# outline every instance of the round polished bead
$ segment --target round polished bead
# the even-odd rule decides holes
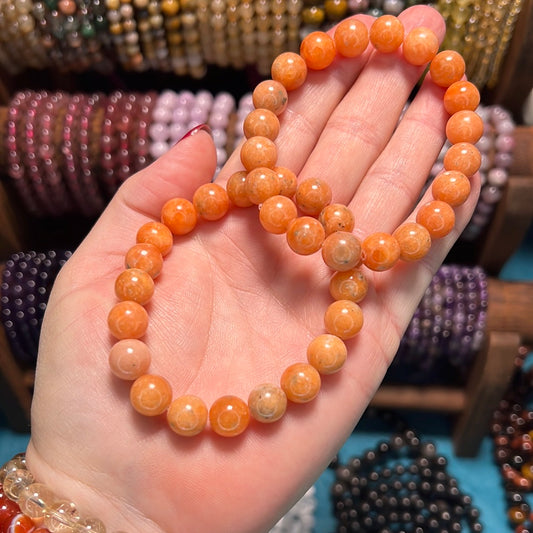
[[[230,202],[226,189],[215,183],[207,183],[200,186],[194,193],[192,201],[194,207],[199,217],[205,220],[215,221],[220,219],[225,216],[229,208]]]
[[[325,10],[316,6],[311,6],[303,9],[301,14],[304,24],[312,26],[317,26],[321,25],[324,21],[325,17]]]
[[[183,395],[173,400],[170,405],[167,411],[167,421],[171,429],[176,433],[182,436],[194,436],[202,432],[207,424],[208,414],[208,410],[206,405],[199,397],[192,395]]]
[[[287,91],[281,83],[275,80],[264,80],[258,84],[252,93],[252,98],[253,104],[256,109],[268,109],[278,116],[286,109],[288,102],[288,96]]]
[[[11,470],[7,472],[2,482],[4,494],[13,501],[17,502],[22,491],[29,486],[35,481],[32,474],[28,470],[20,468],[18,469]]]
[[[320,212],[318,219],[324,227],[327,236],[336,231],[343,231],[350,232],[354,229],[355,221],[352,211],[346,206],[342,204],[335,203],[327,206]]]
[[[296,206],[292,200],[285,196],[277,195],[265,200],[260,207],[259,214],[259,219],[261,224],[266,231],[275,234],[280,234],[285,233],[290,222],[297,217],[298,212]]]
[[[377,232],[366,237],[362,243],[362,253],[363,263],[369,268],[376,271],[382,271],[390,269],[398,260],[400,256],[400,248],[398,243],[392,235],[382,232]]]
[[[330,204],[332,196],[332,192],[330,187],[324,180],[317,178],[308,178],[298,184],[295,197],[295,201],[299,209],[304,213],[308,215],[319,215],[326,205]]]
[[[481,155],[478,149],[471,143],[462,142],[453,145],[448,149],[443,159],[443,163],[445,170],[452,170],[462,172],[465,176],[470,177],[474,175],[479,169],[481,165]]]
[[[281,188],[280,193],[282,195],[291,198],[295,195],[297,187],[297,177],[295,173],[291,170],[285,167],[275,166],[273,170],[275,171],[278,176]]]
[[[165,256],[171,251],[173,244],[173,235],[169,228],[163,223],[154,221],[146,223],[140,227],[135,238],[137,243],[148,243],[157,247],[163,256]]]
[[[147,372],[151,362],[151,354],[147,345],[143,342],[137,339],[128,339],[121,340],[114,344],[110,351],[109,358],[109,363],[112,373],[117,377],[124,380],[134,380]]]
[[[124,301],[116,304],[111,310],[108,315],[108,326],[112,335],[118,339],[138,339],[144,335],[148,326],[148,313],[142,305],[132,301]]]
[[[337,51],[342,56],[351,58],[360,56],[366,49],[369,42],[369,33],[365,24],[357,19],[348,19],[339,23],[334,33],[334,39]]]
[[[453,50],[444,50],[436,55],[430,63],[430,72],[432,80],[436,85],[447,88],[453,84],[461,80],[464,75],[466,66],[463,57],[457,52]]]
[[[277,138],[280,128],[280,123],[276,114],[267,109],[258,108],[250,112],[245,119],[243,125],[243,131],[246,138],[258,136],[265,137],[273,141]]]
[[[390,15],[382,15],[374,21],[370,28],[369,37],[370,41],[376,50],[383,53],[391,53],[397,50],[402,44],[404,37],[404,28],[402,23],[397,17]]]
[[[443,99],[444,107],[450,115],[462,110],[469,110],[474,111],[478,106],[480,102],[480,94],[478,88],[472,83],[464,80],[456,82],[449,86],[444,95]]]
[[[288,399],[295,403],[306,403],[314,399],[319,393],[321,385],[321,380],[319,372],[311,365],[306,363],[296,363],[286,368],[281,377],[280,384]]]
[[[231,437],[239,435],[245,431],[249,424],[250,418],[250,411],[246,402],[236,396],[228,395],[219,398],[214,402],[209,410],[209,420],[212,430],[219,435],[226,437]]]
[[[355,302],[361,301],[366,295],[368,291],[368,281],[360,269],[353,269],[345,272],[336,272],[330,280],[329,289],[331,296],[336,300],[349,300]]]
[[[297,89],[305,82],[307,75],[307,66],[305,60],[299,55],[293,52],[284,52],[276,57],[272,63],[271,72],[272,79],[279,82],[285,87],[287,91],[291,91]]]
[[[447,235],[453,230],[455,223],[455,214],[452,208],[449,204],[438,200],[435,200],[422,205],[419,209],[416,216],[416,221],[428,230],[432,239],[441,238]]]
[[[156,416],[161,414],[169,407],[172,397],[172,390],[170,385],[166,379],[160,376],[151,374],[144,374],[133,382],[130,391],[130,402],[136,411],[145,416]]]
[[[268,199],[274,196],[279,195],[281,188],[277,174],[271,168],[261,167],[252,169],[247,175],[246,178],[245,188],[248,198],[253,204],[260,205]]]
[[[405,36],[403,44],[403,54],[406,61],[411,64],[416,66],[420,66],[425,64],[432,60],[437,54],[439,47],[439,42],[437,37],[431,29],[424,27],[417,27],[412,30]]]
[[[463,204],[470,195],[471,187],[469,179],[461,172],[449,170],[451,171],[444,171],[437,175],[432,184],[432,192],[433,196],[436,200],[440,200],[449,204],[454,207]]]
[[[14,515],[1,522],[0,526],[2,526],[2,531],[10,532],[12,531],[18,533],[32,533],[35,529],[35,525],[31,518],[21,513],[18,513]]]
[[[467,110],[463,110],[455,113],[448,119],[446,126],[446,135],[450,143],[454,144],[464,142],[475,144],[482,136],[484,128],[483,120],[478,114],[473,111]]]
[[[341,271],[349,271],[361,263],[361,244],[358,238],[351,233],[343,231],[336,231],[327,236],[323,243],[321,252],[324,261],[327,266],[334,270]]]
[[[147,243],[140,243],[131,247],[127,252],[125,258],[125,264],[126,268],[134,268],[146,271],[154,280],[160,273],[163,266],[163,257],[159,249],[154,245]]]
[[[56,501],[57,497],[50,488],[43,484],[39,483],[33,483],[21,490],[18,501],[19,508],[24,514],[33,519],[42,518],[50,505]]]
[[[145,305],[150,300],[153,295],[155,285],[152,277],[146,271],[136,268],[129,268],[120,273],[115,282],[115,293],[120,301],[129,300]]]
[[[233,204],[239,207],[248,207],[253,205],[248,196],[246,189],[246,183],[247,171],[237,171],[230,176],[226,185],[226,189],[230,200]]]
[[[66,531],[65,528],[67,524],[78,524],[81,518],[80,514],[75,504],[68,500],[60,499],[56,499],[49,507],[44,519],[43,524],[47,529],[45,530],[55,533],[61,533]]]
[[[322,70],[328,67],[334,60],[336,52],[334,40],[326,33],[321,31],[314,31],[305,36],[300,45],[300,54],[303,58],[309,69],[316,70]]]
[[[325,238],[325,232],[323,227],[317,219],[309,216],[301,216],[291,221],[288,226],[286,235],[289,246],[293,251],[301,255],[309,255],[315,253],[320,249]]]
[[[398,227],[392,234],[400,246],[400,258],[404,261],[417,261],[423,258],[429,251],[431,247],[431,237],[429,231],[423,226],[414,222],[406,222]]]
[[[248,404],[250,411],[252,417],[256,420],[263,423],[271,423],[277,421],[285,414],[287,405],[287,397],[284,391],[279,387],[270,383],[265,383],[257,386],[251,391],[248,400]]]
[[[308,361],[320,374],[327,375],[335,373],[341,369],[345,362],[347,357],[347,349],[345,343],[337,336],[329,334],[323,334],[314,338],[307,347],[307,357]]]
[[[184,198],[174,198],[167,201],[163,206],[161,212],[161,220],[170,230],[175,235],[184,235],[192,231],[196,226],[198,217],[197,213],[192,202]]]
[[[246,140],[242,145],[240,153],[240,158],[245,169],[249,171],[255,168],[262,167],[266,167],[271,169],[275,166],[277,159],[277,148],[273,141],[265,137],[259,136],[255,136]]]
[[[324,316],[324,323],[327,332],[344,340],[354,337],[361,329],[363,325],[363,314],[359,305],[351,300],[337,300],[328,306]]]

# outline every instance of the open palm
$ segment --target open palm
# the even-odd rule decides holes
[[[118,380],[109,371],[107,357],[112,342],[106,325],[107,315],[115,300],[113,288],[117,275],[124,269],[124,254],[135,242],[136,229],[149,220],[158,220],[163,203],[174,196],[190,198],[197,186],[210,180],[215,167],[215,150],[209,135],[203,131],[184,139],[164,156],[126,182],[56,280],[43,325],[32,416],[32,435],[27,457],[35,477],[77,502],[82,510],[103,520],[109,531],[162,532],[248,532],[268,530],[319,475],[350,433],[383,377],[412,314],[432,276],[471,215],[479,186],[475,178],[471,198],[458,209],[455,232],[434,243],[431,252],[419,263],[401,263],[386,273],[368,274],[371,288],[362,305],[366,321],[360,334],[348,343],[348,360],[340,373],[324,378],[318,398],[306,405],[291,404],[285,416],[274,424],[252,423],[245,433],[229,440],[208,431],[189,439],[173,434],[162,417],[143,418],[129,404],[129,383]],[[266,382],[278,383],[283,369],[295,362],[303,362],[309,341],[323,331],[324,310],[331,301],[327,288],[331,273],[317,254],[303,258],[289,250],[284,237],[265,233],[258,220],[257,208],[234,208],[221,222],[201,222],[192,234],[176,239],[147,308],[151,320],[145,339],[153,354],[151,372],[167,377],[176,394],[198,394],[208,405],[222,395],[233,394],[245,399],[255,385]],[[369,50],[358,59],[337,59],[327,71],[310,73],[305,86],[291,94],[278,139],[278,164],[293,169],[301,179],[313,176],[326,178],[333,191],[333,201],[347,204],[355,214],[357,236],[363,237],[374,231],[392,231],[412,214],[430,169],[444,141],[445,112],[442,106],[443,90],[425,81],[398,127],[397,123],[405,103],[424,69],[408,65],[399,54],[379,55]],[[420,5],[401,14],[406,31],[418,25],[432,28],[442,39],[445,24],[434,10]],[[216,179],[221,185],[242,166],[235,153]],[[358,17],[370,26],[371,17]]]

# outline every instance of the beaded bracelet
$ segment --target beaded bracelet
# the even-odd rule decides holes
[[[365,297],[368,283],[359,265],[377,271],[389,270],[398,260],[417,261],[429,251],[432,240],[444,237],[453,229],[455,222],[453,207],[464,203],[470,192],[469,178],[479,169],[481,157],[474,144],[482,134],[483,120],[473,111],[479,103],[479,91],[463,79],[465,68],[463,59],[454,51],[438,52],[438,39],[430,29],[417,27],[405,36],[401,20],[384,15],[374,22],[369,32],[364,24],[356,19],[349,19],[338,25],[333,36],[315,31],[303,40],[300,55],[290,52],[280,55],[272,65],[272,79],[261,82],[253,92],[254,109],[244,122],[246,141],[241,145],[240,158],[245,170],[234,173],[224,188],[215,183],[204,184],[197,189],[192,199],[172,198],[161,209],[161,222],[148,222],[139,229],[134,246],[126,252],[126,268],[115,281],[115,293],[120,301],[108,313],[109,332],[119,341],[112,347],[109,359],[111,370],[117,377],[132,381],[130,400],[135,410],[146,416],[166,415],[171,429],[180,435],[191,436],[201,433],[209,422],[213,432],[226,437],[240,435],[247,427],[251,418],[263,423],[278,421],[285,413],[287,402],[306,403],[317,397],[322,377],[340,370],[347,356],[346,340],[355,336],[363,327],[363,313],[358,303]],[[287,244],[297,254],[310,255],[320,250],[326,265],[335,271],[330,284],[330,291],[335,301],[327,308],[324,318],[326,332],[312,340],[307,351],[308,363],[293,363],[281,374],[280,385],[264,384],[253,389],[247,403],[233,394],[216,399],[209,409],[198,396],[182,395],[172,400],[172,387],[164,377],[148,373],[151,358],[149,348],[141,340],[148,328],[148,315],[144,306],[154,294],[154,280],[162,270],[164,256],[172,249],[174,236],[188,235],[200,220],[215,221],[226,215],[231,203],[237,207],[259,206],[259,220],[267,232],[286,235]],[[378,52],[390,53],[402,46],[404,60],[418,68],[429,62],[432,81],[445,89],[444,106],[451,115],[445,130],[452,144],[444,159],[445,171],[435,179],[432,188],[433,200],[419,207],[415,222],[403,223],[392,235],[381,232],[370,235],[361,242],[352,234],[354,216],[346,206],[332,203],[330,187],[322,179],[308,179],[296,186],[296,177],[292,171],[277,166],[275,139],[279,130],[279,116],[288,104],[288,92],[304,84],[308,69],[323,70],[332,63],[337,53],[346,57],[356,57],[366,49],[369,40]]]

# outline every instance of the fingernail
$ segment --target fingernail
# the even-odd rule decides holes
[[[190,130],[184,135],[183,136],[178,142],[180,142],[186,138],[194,135],[201,131],[205,131],[211,135],[212,135],[212,132],[210,127],[206,124],[201,124],[196,126]]]

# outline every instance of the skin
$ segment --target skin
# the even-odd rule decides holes
[[[175,196],[191,197],[197,186],[210,180],[215,168],[215,149],[208,133],[201,131],[181,141],[152,165],[126,181],[58,277],[51,295],[43,326],[32,415],[32,434],[27,453],[28,464],[37,479],[78,504],[85,515],[98,516],[112,532],[266,532],[319,476],[354,427],[380,383],[396,351],[400,339],[428,283],[471,216],[479,190],[479,177],[472,178],[472,193],[466,203],[456,209],[456,227],[450,235],[433,243],[430,253],[418,263],[400,263],[388,272],[368,273],[370,289],[362,304],[365,320],[362,332],[348,343],[348,360],[340,373],[324,378],[320,395],[308,405],[291,405],[283,418],[272,426],[253,423],[241,437],[227,440],[208,431],[190,440],[171,433],[164,418],[144,418],[134,412],[128,401],[129,384],[111,376],[106,357],[113,342],[106,326],[107,313],[115,302],[113,287],[138,228],[149,220],[158,220],[162,203]],[[268,381],[276,383],[287,365],[304,360],[309,341],[323,331],[323,313],[330,301],[327,287],[330,273],[318,254],[301,258],[288,249],[283,236],[266,234],[259,226],[257,208],[235,209],[219,222],[201,222],[190,236],[176,239],[147,308],[151,320],[145,340],[154,353],[151,371],[167,377],[175,394],[196,393],[209,405],[219,396],[231,393],[246,399],[253,386]],[[396,132],[397,120],[423,69],[406,64],[400,54],[376,55],[370,46],[360,59],[338,59],[325,71],[311,72],[304,86],[289,94],[289,107],[281,118],[278,164],[292,168],[301,178],[323,176],[333,188],[333,201],[348,204],[356,216],[355,234],[361,238],[375,231],[391,232],[405,219],[413,220],[419,194],[444,141],[445,112],[442,105],[443,90],[426,81]],[[446,29],[439,14],[427,6],[415,6],[400,15],[406,30],[422,25],[432,28],[441,40]],[[216,179],[222,186],[231,173],[242,168],[237,151]],[[359,16],[369,26],[371,17]]]

